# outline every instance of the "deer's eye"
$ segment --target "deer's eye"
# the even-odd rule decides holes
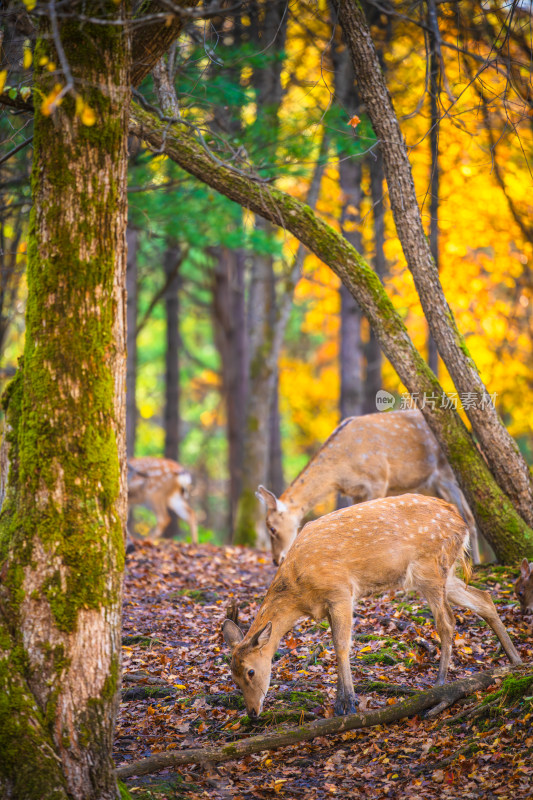
[[[522,590],[518,590],[517,595],[518,593],[518,597],[519,595],[520,597],[524,595],[524,591],[521,589]]]
[[[248,672],[248,677],[251,678],[255,675],[255,670],[253,669],[249,669]]]
[[[268,529],[271,536],[271,537],[276,538],[277,534],[276,530],[273,527],[269,526]]]

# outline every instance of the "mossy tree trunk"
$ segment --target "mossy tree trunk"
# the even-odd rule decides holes
[[[11,472],[0,523],[0,795],[4,798],[102,800],[118,797],[111,752],[120,670],[121,580],[124,559],[125,477],[118,464],[125,452],[125,324],[126,140],[130,77],[130,52],[125,26],[59,21],[59,36],[73,76],[75,90],[95,113],[96,123],[88,128],[75,113],[74,93],[68,92],[52,116],[43,115],[43,103],[58,79],[42,62],[60,64],[49,19],[44,16],[35,53],[33,204],[28,251],[26,336],[23,363],[7,394]],[[84,2],[83,13],[116,23],[127,14],[125,2]]]
[[[439,276],[423,226],[406,146],[384,77],[366,19],[359,0],[333,0],[352,59],[359,91],[381,146],[392,212],[405,257],[413,278],[433,339],[459,394],[470,397],[474,393],[478,401],[465,405],[465,410],[493,476],[502,490],[512,501],[517,511],[528,525],[533,525],[533,481],[527,465],[514,440],[507,431],[490,399],[476,366],[458,329],[452,312],[445,298]]]
[[[335,272],[355,297],[374,331],[383,351],[410,392],[442,394],[442,387],[410,339],[404,324],[387,295],[378,277],[358,252],[336,231],[316,215],[309,206],[268,185],[239,174],[211,158],[197,141],[179,125],[172,127],[135,106],[130,119],[130,132],[144,139],[156,150],[163,151],[188,172],[244,207],[258,213],[294,235]],[[509,498],[501,491],[458,414],[453,408],[432,408],[426,404],[424,414],[460,481],[480,528],[502,561],[513,562],[526,555],[533,556],[533,532],[517,512]]]

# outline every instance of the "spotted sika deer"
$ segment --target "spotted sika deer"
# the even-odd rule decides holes
[[[533,613],[533,563],[529,563],[525,557],[521,564],[521,570],[520,575],[514,586],[515,593],[520,603],[522,614]]]
[[[469,528],[471,552],[474,563],[479,563],[479,553],[475,521],[450,467],[438,443],[418,409],[374,414],[344,419],[300,474],[284,492],[279,499],[263,486],[259,486],[257,496],[267,507],[266,524],[270,536],[274,564],[280,563],[296,537],[301,521],[307,512],[334,492],[341,492],[358,503],[377,498],[413,492],[439,497],[456,505]]]
[[[498,637],[507,655],[514,665],[521,661],[497,613],[489,593],[467,585],[455,575],[456,560],[463,559],[469,531],[454,507],[442,500],[408,493],[401,497],[377,499],[331,513],[305,525],[277,572],[257,615],[246,635],[228,618],[223,624],[223,635],[232,652],[231,670],[233,678],[242,691],[248,714],[253,718],[260,714],[270,682],[272,658],[282,638],[302,616],[318,620],[328,618],[337,659],[338,677],[335,713],[339,715],[355,712],[356,702],[350,666],[351,634],[354,602],[366,595],[396,588],[415,589],[424,597],[432,612],[441,642],[441,653],[437,684],[445,683],[451,654],[455,622],[450,603],[470,609],[486,621]]]
[[[192,541],[198,543],[196,514],[189,503],[189,493],[192,482],[191,474],[183,467],[174,460],[154,457],[141,457],[128,460],[128,501],[130,505],[148,504],[156,514],[157,524],[151,536],[160,537],[171,520],[168,509],[172,510],[179,517],[187,522],[190,526]]]

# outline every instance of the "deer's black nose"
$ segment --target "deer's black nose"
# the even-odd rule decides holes
[[[272,559],[274,565],[277,566],[279,566],[279,561],[275,558]]]
[[[250,719],[254,720],[257,719],[257,713],[255,709],[251,709],[253,710],[250,710],[249,715]]]

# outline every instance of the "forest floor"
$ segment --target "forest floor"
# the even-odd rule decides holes
[[[251,622],[275,572],[269,554],[242,548],[144,542],[128,557],[125,584],[123,647],[124,670],[122,699],[115,740],[115,761],[118,766],[162,751],[227,743],[284,725],[331,716],[336,680],[335,659],[327,624],[304,621],[282,640],[273,668],[272,682],[262,716],[254,724],[247,718],[229,672],[228,653],[220,632],[228,602],[235,596],[244,629]],[[476,798],[510,800],[533,797],[533,682],[529,690],[481,708],[482,694],[454,706],[433,720],[413,719],[297,744],[209,767],[190,765],[148,776],[132,778],[125,782],[133,798],[161,800],[292,798]],[[429,688],[437,677],[438,642],[429,610],[416,595],[398,592],[362,601],[355,610],[352,668],[362,710],[376,709],[409,697],[409,690]],[[507,662],[488,627],[469,612],[456,612],[457,626],[453,661],[448,678],[452,681]],[[520,616],[512,592],[513,573],[504,567],[476,568],[471,583],[490,590],[500,613],[525,662],[533,660],[532,622]],[[474,707],[483,714],[469,718],[465,712]]]

